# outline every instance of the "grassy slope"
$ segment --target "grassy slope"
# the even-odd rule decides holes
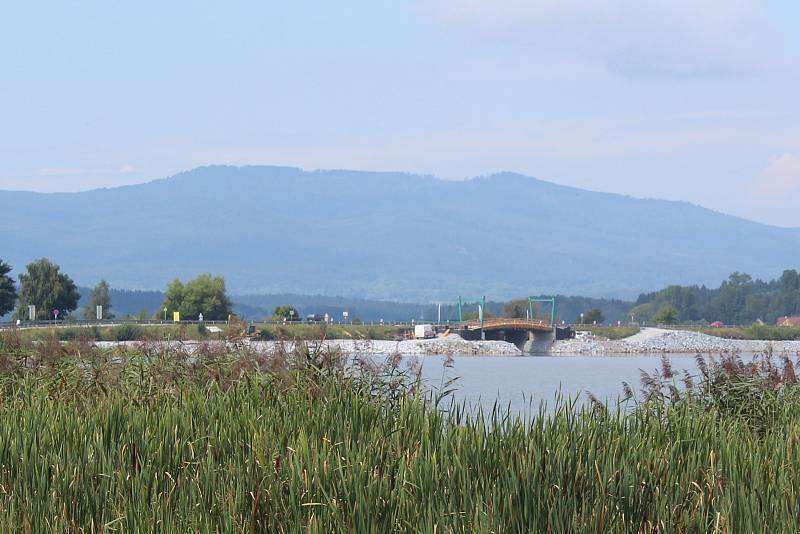
[[[25,329],[20,331],[20,335],[29,340],[43,340],[54,333],[63,341],[82,339],[100,341],[165,340],[198,340],[223,339],[229,334],[229,328],[225,325],[217,325],[222,333],[211,333],[195,324],[142,325],[128,324],[115,326],[64,327],[53,329]],[[257,338],[265,340],[279,340],[283,339],[314,340],[324,337],[331,339],[349,339],[392,340],[401,338],[410,331],[409,327],[389,325],[333,325],[325,326],[300,323],[290,324],[285,325],[273,324],[256,324]],[[242,331],[246,326],[243,322],[238,328]]]

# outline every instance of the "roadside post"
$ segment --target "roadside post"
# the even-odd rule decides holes
[[[28,312],[29,320],[33,322],[36,318],[36,306],[34,305],[29,305],[28,308]]]
[[[486,340],[485,333],[483,327],[484,323],[484,319],[483,308],[484,303],[482,300],[482,304],[478,304],[477,308],[478,318],[480,326],[480,332],[481,340]]]

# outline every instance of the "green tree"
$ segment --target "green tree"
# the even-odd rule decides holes
[[[7,275],[12,271],[11,266],[0,260],[0,316],[2,316],[13,310],[17,297],[16,289],[13,278]]]
[[[271,320],[279,320],[296,321],[301,319],[298,310],[292,306],[288,305],[283,306],[279,306],[275,308]]]
[[[654,317],[653,320],[656,324],[673,324],[677,323],[679,317],[678,310],[674,307],[670,305],[664,305],[658,312]]]
[[[53,318],[53,310],[58,309],[62,318],[77,308],[78,301],[80,297],[75,284],[71,278],[65,274],[60,272],[60,267],[46,258],[42,258],[27,265],[25,273],[19,275],[20,287],[18,307],[15,315],[19,318],[26,318],[28,306],[32,305],[36,306],[36,318],[40,320]]]
[[[171,317],[172,312],[181,312],[181,308],[183,303],[184,289],[185,291],[184,284],[177,278],[168,285],[165,294],[165,298],[160,308],[160,311],[166,309],[168,314],[167,318]],[[159,312],[160,317],[161,312]]]
[[[769,281],[754,279],[746,273],[734,272],[716,288],[709,288],[705,286],[671,286],[653,293],[640,295],[635,306],[630,313],[635,315],[637,321],[652,322],[654,316],[662,307],[669,305],[676,308],[680,322],[703,322],[720,321],[727,324],[747,324],[759,320],[769,323],[774,323],[778,317],[800,315],[800,273],[793,269],[786,269],[779,278]]]
[[[160,309],[167,308],[169,314],[175,311],[180,312],[181,318],[196,320],[201,312],[205,320],[225,320],[232,312],[232,303],[226,294],[224,277],[219,276],[215,277],[209,274],[203,274],[184,284],[179,279],[175,279],[167,288],[164,302]]]
[[[528,299],[515,299],[506,303],[503,308],[503,312],[506,317],[515,318],[527,318],[530,310]]]
[[[605,321],[605,317],[600,309],[596,308],[592,308],[584,313],[582,320],[583,324],[600,324]],[[578,322],[580,322],[580,318],[578,318]]]
[[[628,315],[633,317],[633,321],[639,323],[643,321],[651,321],[654,314],[657,313],[657,309],[653,303],[643,303],[645,304],[640,304],[631,309]]]
[[[109,293],[109,284],[103,279],[92,290],[90,302],[86,307],[84,307],[82,312],[85,319],[96,319],[96,307],[102,305],[103,319],[113,319],[114,315],[111,309],[111,305]]]

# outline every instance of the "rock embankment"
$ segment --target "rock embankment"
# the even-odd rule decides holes
[[[365,355],[387,356],[396,354],[409,355],[417,355],[500,356],[519,356],[523,354],[514,344],[502,341],[466,341],[457,336],[442,338],[395,341],[371,340],[350,340],[334,339],[321,342],[323,348],[339,350],[343,354],[350,356]],[[252,342],[261,350],[272,350],[278,342],[270,341]],[[292,350],[292,343],[288,342],[283,345],[288,350]]]
[[[648,328],[629,338],[612,341],[599,339],[559,340],[546,347],[544,354],[614,355],[631,354],[659,354],[663,353],[686,354],[756,353],[767,352],[778,354],[800,354],[800,341],[782,341],[734,340],[715,337],[695,332],[652,329]],[[524,353],[512,343],[501,341],[466,341],[455,335],[433,339],[393,341],[345,340],[325,340],[322,347],[340,350],[344,354],[349,356],[366,355],[388,356],[395,354],[409,355],[482,356],[520,356]],[[277,347],[278,341],[253,341],[254,345],[263,350],[271,350]],[[103,347],[134,343],[99,342],[95,345]],[[198,342],[178,343],[193,348]],[[283,345],[286,350],[293,350],[290,342]]]
[[[750,353],[770,351],[774,353],[800,353],[800,341],[731,340],[689,331],[678,331],[651,329],[643,329],[641,333],[622,340],[608,341],[595,339],[558,341],[553,344],[549,352],[555,354],[579,354],[598,355],[607,354],[690,353]]]
[[[321,342],[323,348],[337,349],[347,356],[368,355],[388,356],[396,354],[411,355],[506,356],[519,356],[523,354],[514,344],[502,341],[466,341],[456,335],[452,336],[429,339],[394,341],[370,340],[328,340]],[[161,342],[165,344],[173,344],[175,348],[182,347],[191,351],[203,343],[218,344],[224,344],[224,341],[201,342],[197,341],[187,341],[185,342]],[[273,341],[251,341],[252,345],[260,350],[270,351],[276,349],[281,342]],[[129,346],[136,346],[140,342],[96,342],[95,345],[102,348],[109,348],[122,345]],[[283,342],[283,348],[289,351],[293,350],[293,342]],[[315,344],[313,340],[308,344]]]
[[[344,354],[353,355],[363,354],[384,355],[400,354],[407,355],[473,355],[477,356],[486,355],[494,355],[515,356],[523,354],[514,344],[502,341],[466,341],[457,337],[453,338],[443,338],[395,341],[367,341],[331,340],[324,342],[328,347],[340,349]]]

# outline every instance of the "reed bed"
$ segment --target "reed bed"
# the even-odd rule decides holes
[[[672,390],[676,376],[668,366],[645,377],[639,403],[633,411],[567,403],[523,421],[498,408],[488,414],[468,414],[462,405],[447,409],[420,390],[417,370],[404,368],[397,357],[377,366],[368,358],[352,364],[311,344],[261,354],[238,342],[189,349],[179,343],[99,350],[79,340],[64,344],[53,338],[29,346],[9,333],[0,338],[0,530],[31,532],[342,532],[778,532],[799,530],[800,403],[794,391],[793,369],[781,364],[746,364],[734,358],[710,365],[695,382]],[[766,410],[735,408],[743,401],[766,404]]]

